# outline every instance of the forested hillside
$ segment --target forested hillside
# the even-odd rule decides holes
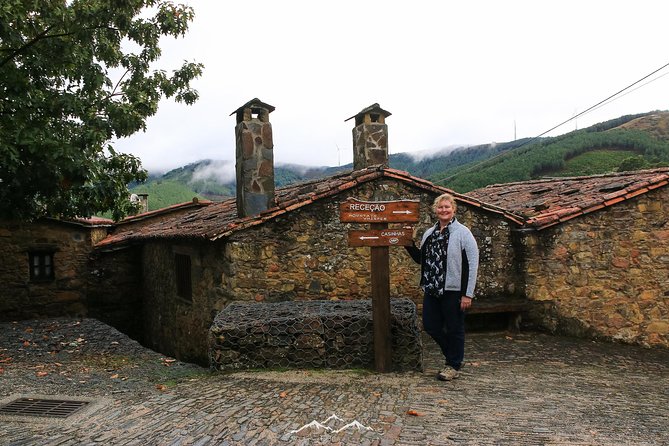
[[[478,163],[473,163],[462,167],[458,172],[433,175],[431,180],[460,192],[465,192],[491,184],[526,180],[547,176],[569,176],[599,174],[613,171],[634,170],[669,165],[669,140],[663,132],[655,128],[666,126],[669,121],[669,112],[656,112],[648,114],[625,116],[584,129],[571,132],[567,134],[531,143]]]
[[[624,116],[552,138],[524,139],[504,143],[488,144],[446,150],[419,159],[407,153],[391,154],[389,166],[429,180],[460,192],[465,192],[491,184],[526,180],[546,176],[569,176],[590,175],[622,170],[633,170],[669,164],[669,111]],[[172,204],[188,201],[195,197],[219,200],[235,195],[234,164],[229,161],[204,160],[171,171],[161,176],[151,176],[146,183],[130,187],[134,193],[149,193],[149,205],[152,210]],[[277,188],[300,181],[332,175],[338,171],[352,169],[351,164],[339,167],[310,167],[291,165],[275,166],[275,180]]]
[[[231,197],[235,195],[235,179],[234,164],[228,161],[208,160],[203,160],[170,171],[162,175],[150,175],[145,183],[131,185],[130,190],[134,193],[149,193],[149,210],[156,210],[174,204],[190,201],[195,197],[218,201]],[[275,166],[275,179],[276,187],[280,187],[297,182],[329,175],[345,168],[317,168],[285,165],[287,166]]]

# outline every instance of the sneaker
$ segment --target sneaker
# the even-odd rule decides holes
[[[438,373],[437,378],[440,380],[445,381],[449,381],[458,378],[460,374],[459,371],[449,366],[446,366],[443,370]]]

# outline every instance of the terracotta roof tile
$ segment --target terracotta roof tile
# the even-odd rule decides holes
[[[645,171],[588,177],[566,178],[532,181],[489,186],[466,195],[457,193],[402,171],[376,166],[356,171],[340,172],[328,178],[313,180],[277,189],[275,194],[276,206],[256,216],[241,218],[237,216],[236,202],[234,198],[215,203],[209,202],[185,203],[131,218],[117,225],[113,233],[98,244],[99,248],[112,249],[123,244],[141,240],[190,238],[214,240],[226,237],[237,231],[261,224],[278,216],[345,191],[365,182],[384,177],[395,179],[433,193],[449,192],[460,202],[497,214],[519,226],[541,229],[602,208],[640,194],[648,190],[668,184],[669,168]]]
[[[454,192],[402,171],[374,166],[365,169],[341,172],[327,178],[308,181],[277,189],[275,193],[276,206],[256,216],[243,218],[237,216],[236,202],[234,198],[215,203],[208,202],[199,204],[187,203],[176,205],[148,216],[133,218],[132,223],[128,222],[117,226],[114,232],[96,246],[105,249],[111,249],[124,244],[147,239],[160,239],[198,238],[214,240],[226,237],[237,231],[263,223],[278,216],[350,189],[364,182],[384,177],[393,178],[422,189],[437,193],[450,192],[458,200],[503,216],[516,223],[520,223],[522,219],[512,213],[493,205],[482,203],[478,200]]]
[[[669,167],[650,170],[618,173],[585,177],[568,177],[492,185],[467,193],[485,203],[492,204],[522,217],[525,221],[525,226],[540,229],[616,204],[656,188],[669,185]]]

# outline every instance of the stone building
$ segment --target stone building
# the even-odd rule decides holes
[[[115,325],[157,350],[184,360],[207,362],[207,333],[216,314],[234,300],[259,303],[323,299],[365,299],[371,296],[369,247],[348,247],[347,234],[350,229],[367,229],[366,225],[340,222],[339,205],[351,197],[365,201],[420,200],[419,234],[433,222],[430,207],[434,198],[448,189],[388,167],[388,112],[374,104],[352,117],[355,169],[329,177],[274,189],[273,138],[269,115],[275,108],[255,98],[235,111],[238,197],[221,202],[194,202],[131,217],[118,224],[84,228],[85,253],[72,277],[78,278],[78,307],[58,306],[60,313],[92,316]],[[668,169],[572,179],[537,181],[493,186],[465,195],[453,193],[458,204],[458,219],[472,229],[481,250],[476,306],[483,308],[487,302],[522,302],[528,321],[550,330],[651,345],[669,346],[668,305],[669,250]],[[390,296],[411,298],[420,306],[419,269],[401,247],[390,247]],[[8,246],[23,236],[22,248],[14,248],[13,267],[0,269],[1,280],[13,273],[22,280],[8,283],[20,288],[29,278],[27,246],[43,231],[1,227],[0,242]],[[20,299],[7,306],[11,289],[1,294],[0,315],[25,318],[40,313],[27,311]],[[71,239],[70,232],[53,238]],[[55,293],[42,302],[58,299]]]
[[[114,223],[110,220],[93,218],[68,221],[61,221],[53,219],[43,219],[34,223],[13,222],[0,220],[0,250],[2,258],[0,262],[0,317],[4,320],[10,320],[58,316],[66,314],[83,317],[88,311],[88,302],[87,298],[89,291],[87,282],[90,272],[89,258],[95,244],[107,236],[107,231]]]
[[[669,167],[651,170],[584,177],[550,179],[489,186],[472,192],[468,195],[503,208],[523,219],[523,225],[513,229],[519,241],[516,254],[517,267],[523,272],[522,293],[530,300],[542,303],[538,319],[544,328],[582,336],[600,337],[645,345],[669,345],[669,186]]]
[[[416,199],[421,201],[421,231],[432,223],[430,207],[434,198],[447,190],[400,171],[386,168],[388,154],[387,139],[379,136],[387,127],[372,115],[389,115],[376,104],[361,111],[353,131],[355,148],[360,165],[352,171],[275,190],[266,186],[265,175],[272,175],[273,164],[265,163],[273,146],[268,116],[274,108],[255,99],[237,111],[237,182],[247,189],[236,198],[200,207],[181,214],[120,227],[97,245],[97,254],[115,263],[125,252],[136,251],[137,267],[143,273],[136,286],[142,293],[144,341],[155,349],[186,359],[201,361],[206,348],[206,334],[215,315],[232,301],[267,302],[316,299],[366,299],[371,297],[369,248],[349,248],[347,238],[348,229],[365,229],[366,225],[339,222],[339,204],[351,198],[368,201]],[[460,208],[460,216],[480,238],[483,255],[480,294],[508,295],[516,293],[515,278],[507,272],[513,268],[513,249],[508,228],[515,220],[500,209],[456,193]],[[391,296],[409,297],[419,304],[418,268],[400,246],[390,249]],[[365,160],[382,161],[377,165],[364,165]]]

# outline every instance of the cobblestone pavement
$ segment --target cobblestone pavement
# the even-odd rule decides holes
[[[441,360],[432,342],[424,339],[426,372],[378,374],[366,371],[257,371],[216,374],[197,366],[181,363],[146,349],[110,327],[94,320],[59,320],[0,323],[0,403],[7,403],[19,395],[52,396],[92,399],[91,407],[64,420],[0,416],[0,444],[15,445],[461,445],[669,445],[669,351],[554,337],[536,333],[470,333],[467,342],[467,363],[459,380],[446,383],[434,379]],[[329,428],[301,427],[315,420]],[[354,420],[362,424],[345,427]]]

